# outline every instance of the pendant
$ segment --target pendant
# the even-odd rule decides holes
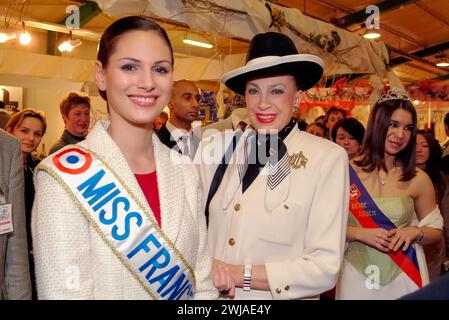
[[[386,174],[385,176],[383,171],[381,172],[378,173],[378,174],[380,181],[381,186],[385,186]]]

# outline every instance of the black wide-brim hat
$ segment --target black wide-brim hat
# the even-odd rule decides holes
[[[239,94],[244,94],[248,80],[264,77],[282,75],[290,75],[294,76],[299,88],[303,91],[307,90],[314,86],[322,77],[324,69],[324,63],[322,59],[317,56],[309,54],[300,54],[292,40],[287,36],[280,33],[272,32],[268,32],[255,35],[250,43],[245,66],[228,72],[222,76],[221,81],[230,89]]]

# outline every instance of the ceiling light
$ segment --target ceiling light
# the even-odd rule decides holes
[[[189,39],[183,39],[183,42],[187,44],[200,47],[207,48],[209,49],[213,47],[213,45],[211,44],[202,42]]]
[[[441,54],[438,54],[434,57],[437,59],[435,65],[439,67],[449,67],[449,58],[443,53],[439,53]]]
[[[63,25],[47,22],[40,22],[28,19],[25,21],[28,27],[30,27],[51,31],[62,33],[69,33],[69,30]],[[96,41],[100,39],[102,34],[97,32],[90,31],[85,29],[74,29],[73,31],[73,35]]]
[[[364,38],[369,39],[375,39],[380,37],[381,36],[380,33],[379,33],[374,29],[370,29],[372,30],[368,30],[363,36]]]
[[[67,40],[63,42],[58,46],[58,50],[62,52],[67,51],[65,52],[70,52],[76,47],[82,44],[82,42],[80,39],[76,39],[74,40]]]
[[[28,45],[31,41],[31,37],[29,33],[27,32],[29,31],[25,31],[20,34],[19,39],[20,43],[24,45]]]
[[[25,24],[26,23],[22,22],[22,31],[19,37],[19,39],[20,43],[24,45],[28,45],[31,41],[31,36],[25,28]]]
[[[436,62],[436,66],[441,67],[449,67],[449,62],[447,61],[442,61],[437,63]]]
[[[69,34],[69,40],[67,40],[63,42],[58,45],[58,50],[61,52],[72,52],[72,50],[82,44],[82,43],[81,39],[76,39],[74,40],[73,41],[71,31]]]
[[[16,38],[16,33],[11,33],[13,32],[7,33],[2,33],[4,32],[0,33],[0,43],[5,43],[5,42]]]

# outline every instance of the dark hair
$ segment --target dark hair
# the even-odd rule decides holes
[[[445,190],[445,186],[441,179],[440,166],[440,160],[442,155],[442,151],[438,141],[433,136],[431,132],[423,130],[418,130],[416,135],[422,135],[425,139],[429,147],[429,159],[425,162],[423,170],[428,174],[432,182],[437,193],[438,202],[440,202]]]
[[[332,141],[336,141],[337,130],[341,127],[353,137],[354,137],[361,146],[363,141],[365,130],[364,126],[359,121],[354,118],[346,118],[344,119],[340,119],[334,126],[331,133]]]
[[[310,124],[309,124],[306,129],[305,131],[308,132],[308,129],[313,126],[316,126],[322,129],[323,130],[323,134],[322,138],[329,139],[329,134],[328,129],[323,123],[319,122],[314,122]]]
[[[172,66],[174,62],[173,51],[171,43],[165,30],[158,24],[152,20],[144,16],[128,16],[120,19],[111,24],[105,31],[102,36],[100,42],[97,56],[97,60],[101,62],[103,68],[105,68],[109,61],[109,57],[115,52],[116,44],[120,36],[127,32],[139,30],[142,31],[156,31],[166,43],[170,50]],[[105,91],[99,90],[101,97],[105,100],[107,100]]]
[[[326,124],[330,115],[333,113],[341,113],[343,116],[343,118],[346,118],[346,110],[335,107],[332,107],[328,109],[326,113],[324,123]]]
[[[380,103],[376,103],[369,117],[368,124],[362,145],[361,154],[363,155],[361,159],[355,161],[355,164],[363,168],[364,172],[371,172],[376,169],[382,169],[387,171],[384,158],[386,137],[392,115],[396,110],[401,109],[411,113],[412,117],[413,127],[411,131],[411,136],[407,146],[396,155],[396,162],[399,162],[403,167],[403,173],[400,181],[410,181],[416,174],[415,165],[416,167],[416,146],[417,116],[415,108],[410,100],[400,99],[390,99]]]
[[[308,123],[304,120],[300,119],[302,120],[297,121],[298,128],[302,131],[305,131],[308,125]]]
[[[83,93],[75,92],[69,92],[63,99],[60,104],[60,109],[61,115],[65,116],[69,116],[68,115],[71,109],[78,105],[82,104],[86,105],[89,109],[91,108],[89,96]]]

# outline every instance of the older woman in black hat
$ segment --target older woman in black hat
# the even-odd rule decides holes
[[[221,79],[224,84],[237,93],[245,95],[250,125],[245,131],[227,132],[211,136],[203,141],[196,161],[201,160],[200,172],[203,187],[207,196],[205,208],[209,223],[209,247],[215,258],[214,271],[214,283],[224,296],[240,299],[284,299],[317,298],[320,293],[333,287],[342,261],[348,208],[348,158],[346,152],[334,143],[303,132],[291,121],[293,109],[300,101],[302,92],[317,84],[323,73],[323,61],[315,55],[300,54],[290,38],[280,33],[269,32],[256,35],[251,41],[246,66],[226,73]]]

